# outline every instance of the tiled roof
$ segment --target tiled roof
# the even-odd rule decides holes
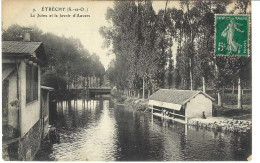
[[[37,50],[38,48],[42,43],[40,42],[31,42],[15,41],[3,41],[2,44],[2,52],[4,53],[23,54],[31,54]]]
[[[186,103],[191,99],[197,95],[201,93],[202,94],[203,94],[207,97],[212,100],[214,100],[214,99],[205,93],[204,93],[200,91],[181,90],[166,89],[160,89],[149,97],[149,100],[153,100],[158,101],[182,105]]]

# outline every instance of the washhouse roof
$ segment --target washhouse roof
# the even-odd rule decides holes
[[[208,94],[204,93],[201,91],[182,90],[165,89],[160,89],[149,97],[149,100],[151,100],[170,103],[176,104],[183,105],[188,102],[197,95],[200,94],[202,94],[208,98],[214,101],[214,99],[210,96]]]

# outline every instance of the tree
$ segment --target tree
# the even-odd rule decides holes
[[[24,30],[22,30],[26,27],[23,27],[17,24],[14,24],[10,26],[7,30],[3,30],[2,35],[2,40],[7,41],[22,41],[23,39]],[[34,26],[30,26],[29,28],[31,29],[30,32],[30,40],[33,41],[41,41],[40,36],[41,36],[43,32],[38,27]]]
[[[240,66],[237,71],[238,77],[237,83],[238,89],[238,98],[237,107],[238,109],[242,109],[242,96],[241,79],[243,71],[247,70],[248,71],[252,70],[250,69],[252,68],[244,65],[247,65],[250,61],[251,63],[251,56],[247,58],[239,58],[241,59],[237,62],[240,63]],[[241,14],[251,14],[251,11],[249,10],[248,9],[251,4],[251,1],[247,0],[237,0],[235,3],[235,10],[239,10],[237,11]],[[249,72],[248,74],[250,74]],[[251,50],[251,47],[250,48]]]
[[[170,50],[169,59],[168,76],[168,87],[171,88],[173,84],[173,71],[174,69],[173,64],[172,53]]]
[[[56,75],[57,79],[66,79],[68,85],[74,81],[79,79],[79,77],[86,77],[91,74],[95,74],[101,79],[103,78],[105,70],[98,58],[94,59],[90,59],[90,53],[84,48],[79,39],[72,38],[72,37],[68,38],[62,37],[57,36],[51,33],[43,33],[40,29],[35,26],[32,26],[30,31],[31,41],[38,41],[43,42],[48,62],[49,68],[43,71],[43,74],[47,72],[47,74],[51,72],[52,76],[45,76],[48,78],[45,80],[44,81],[48,84],[52,83],[53,75]],[[21,41],[23,33],[23,27],[19,25],[11,25],[8,29],[3,31],[2,35],[4,41]],[[59,88],[64,88],[62,84]],[[51,80],[48,82],[47,80]]]
[[[100,32],[105,39],[104,45],[112,51],[116,55],[115,64],[115,71],[117,71],[117,88],[126,89],[130,92],[135,89],[143,89],[143,99],[145,95],[145,89],[148,89],[148,95],[151,87],[159,80],[153,80],[156,78],[156,74],[163,74],[164,76],[167,56],[165,45],[169,45],[165,41],[165,34],[158,30],[162,27],[158,20],[163,20],[163,16],[157,16],[154,11],[152,6],[152,2],[148,1],[143,2],[139,1],[136,3],[133,1],[115,1],[113,9],[109,8],[107,11],[106,18],[108,22],[112,23],[110,27],[101,27]],[[127,67],[127,69],[123,69],[122,67]],[[142,85],[139,84],[141,80]]]

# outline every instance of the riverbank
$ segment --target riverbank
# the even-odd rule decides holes
[[[125,96],[118,98],[114,98],[115,103],[117,103],[119,105],[124,105],[133,110],[145,112],[149,112],[148,105],[149,100],[147,99],[141,99],[134,97],[123,97]]]
[[[231,107],[221,107],[214,104],[213,105],[213,117],[208,117],[207,119],[197,118],[193,118],[189,119],[187,124],[190,126],[194,126],[211,130],[213,129],[218,131],[229,132],[251,132],[252,128],[252,119],[251,108],[249,109],[235,109]],[[120,97],[115,99],[121,99],[119,105],[123,105],[127,106],[132,109],[138,111],[146,112],[150,112],[150,108],[149,110],[148,105],[149,100],[147,99],[139,99],[135,97],[131,97],[121,96]]]
[[[188,120],[188,125],[190,126],[194,126],[211,130],[213,129],[218,131],[231,132],[237,132],[242,133],[251,132],[252,130],[252,122],[248,120],[239,120],[222,117],[210,117],[206,119],[198,118],[193,118]]]

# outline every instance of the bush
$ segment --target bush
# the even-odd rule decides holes
[[[124,94],[119,91],[113,91],[113,94],[112,92],[111,96],[116,99],[118,103],[125,103],[123,102],[127,99]]]

